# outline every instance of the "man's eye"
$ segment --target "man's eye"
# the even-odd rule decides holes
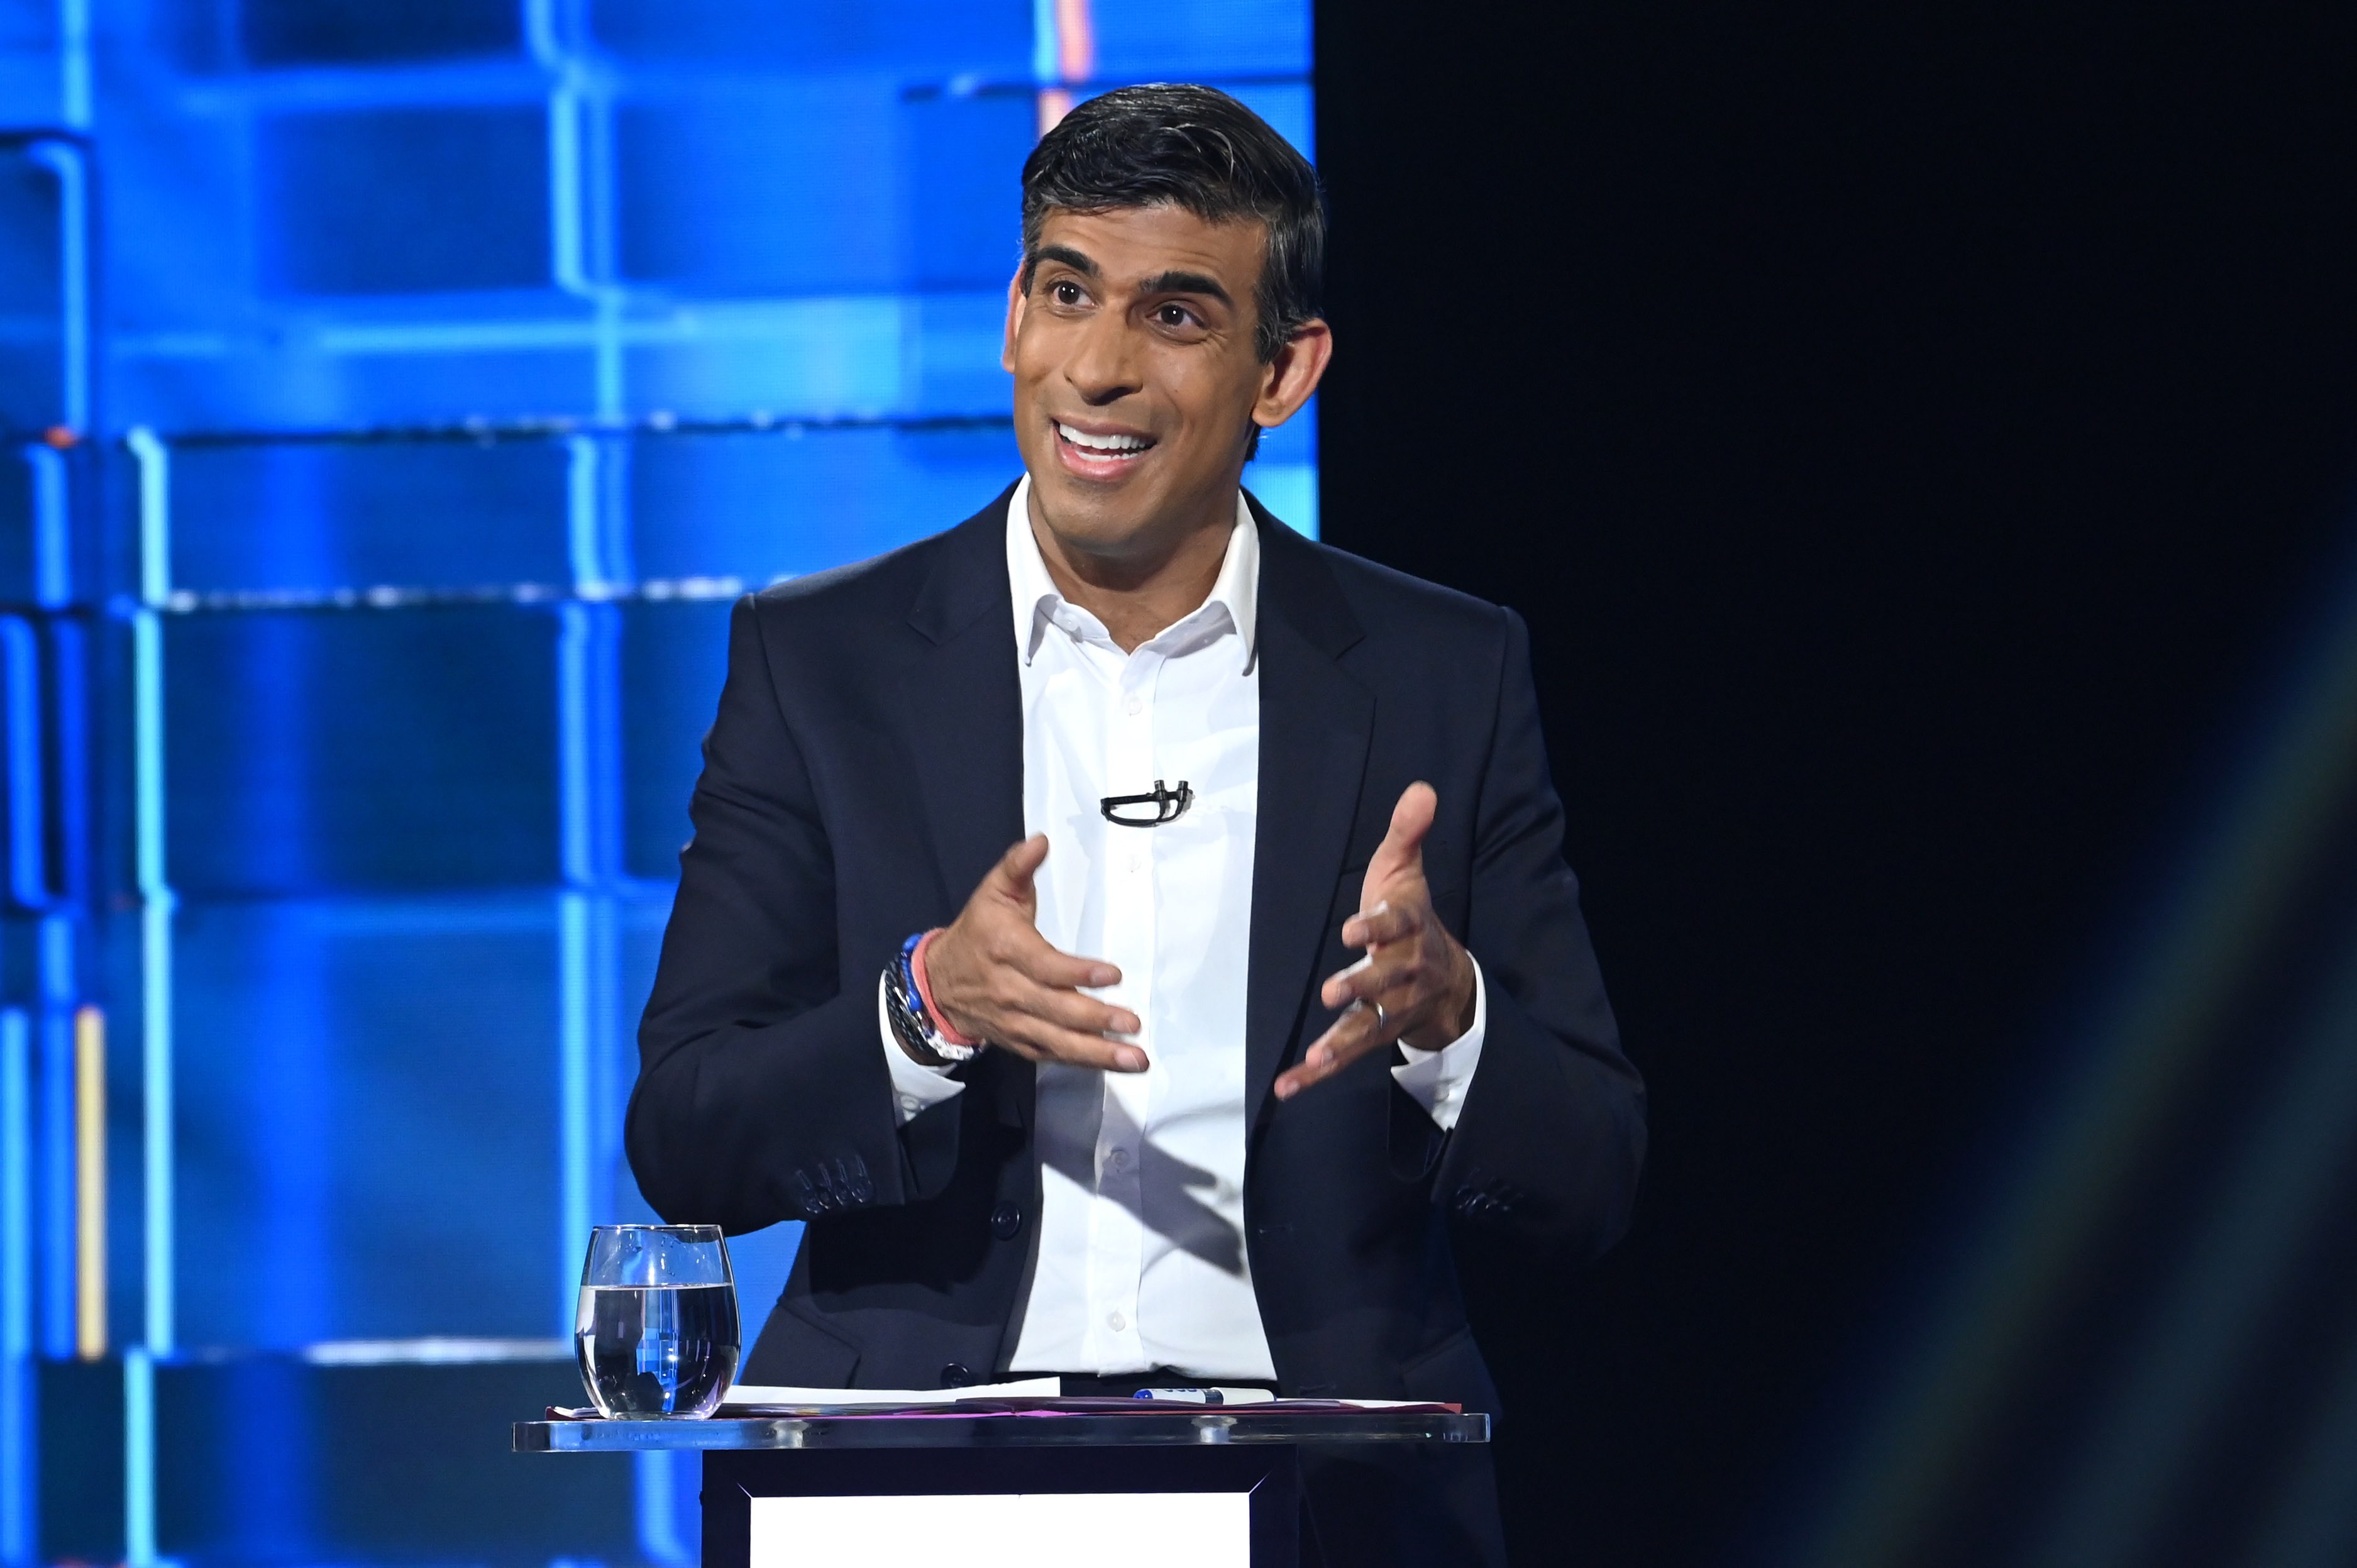
[[[1060,305],[1075,305],[1081,302],[1082,295],[1076,285],[1067,280],[1053,285],[1050,296]]]
[[[1191,314],[1184,306],[1174,304],[1167,304],[1157,311],[1157,317],[1161,325],[1171,328],[1181,328],[1190,325],[1193,319]]]

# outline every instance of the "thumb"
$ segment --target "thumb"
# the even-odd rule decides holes
[[[1044,833],[1035,834],[1010,847],[995,867],[986,881],[1005,896],[1028,908],[1035,900],[1033,877],[1049,854],[1049,841]]]
[[[1437,791],[1428,784],[1419,780],[1407,787],[1396,803],[1386,835],[1371,859],[1362,886],[1361,910],[1371,908],[1380,897],[1380,889],[1404,873],[1421,873],[1421,845],[1436,817],[1437,801]]]

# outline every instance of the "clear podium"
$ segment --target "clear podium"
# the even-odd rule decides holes
[[[794,1568],[852,1562],[867,1568],[954,1563],[961,1568],[1099,1568],[1110,1559],[1134,1568],[1294,1568],[1301,1563],[1300,1457],[1304,1449],[1487,1443],[1490,1417],[1434,1407],[1366,1409],[1288,1403],[1207,1406],[1110,1401],[1031,1401],[877,1412],[740,1415],[727,1408],[707,1421],[540,1420],[514,1425],[516,1451],[553,1454],[697,1450],[703,1455],[702,1517],[704,1568]]]

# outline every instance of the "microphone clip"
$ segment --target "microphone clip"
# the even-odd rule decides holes
[[[1194,794],[1188,781],[1181,779],[1174,789],[1166,789],[1163,780],[1157,779],[1153,790],[1143,794],[1101,798],[1101,811],[1106,821],[1125,827],[1151,828],[1175,821],[1191,806]]]

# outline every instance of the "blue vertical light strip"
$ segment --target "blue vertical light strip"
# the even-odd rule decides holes
[[[608,599],[634,586],[637,581],[630,505],[631,469],[635,446],[632,438],[619,437],[608,440],[598,450],[597,499],[598,523],[593,576],[600,585],[595,596]],[[619,837],[615,840],[616,868],[619,870]]]
[[[75,991],[71,919],[52,908],[39,925],[38,1104],[23,1077],[35,1040],[22,1011],[0,1015],[0,1228],[8,1233],[0,1289],[0,1352],[13,1381],[0,1403],[0,1561],[31,1563],[37,1528],[34,1487],[37,1475],[28,1360],[36,1337],[44,1353],[60,1359],[73,1353],[76,1337],[74,1024]],[[30,152],[57,179],[61,328],[59,423],[79,438],[92,427],[91,327],[89,183],[84,151],[71,143],[48,140]],[[50,902],[40,805],[39,699],[30,628],[11,617],[5,635],[10,878],[16,902],[37,908]],[[44,610],[64,610],[71,595],[70,459],[60,448],[41,442],[24,448],[31,479],[34,598]],[[93,120],[90,0],[58,0],[57,23],[60,122],[70,130],[88,131]],[[57,693],[60,722],[80,727],[80,679]],[[85,783],[79,753],[61,756],[65,789]],[[58,624],[61,650],[79,656],[79,628]],[[72,854],[81,802],[73,801],[64,842]],[[38,1286],[15,1271],[30,1265],[38,1248]],[[38,1159],[38,1222],[31,1179]]]
[[[616,174],[611,81],[584,48],[589,31],[579,0],[524,0],[526,39],[534,62],[552,78],[546,123],[552,277],[558,288],[587,302],[592,311],[594,404],[600,419],[619,419],[625,409],[621,332],[624,295],[616,284]]]
[[[70,1006],[44,1009],[41,1024],[38,1101],[40,1167],[39,1194],[39,1342],[43,1357],[58,1360],[72,1358],[76,1348],[76,1171],[74,1083],[75,1050],[72,1011]]]
[[[31,1060],[32,1034],[26,1011],[12,1007],[0,1012],[0,1563],[11,1568],[29,1568],[36,1556],[38,1478],[33,1423],[33,1150]]]
[[[584,599],[603,599],[611,592],[599,520],[607,489],[604,475],[608,452],[597,436],[576,435],[566,439],[566,475],[567,557],[574,594]],[[587,838],[577,844],[567,839],[567,877],[572,877],[574,865],[587,865]]]
[[[74,1005],[76,998],[73,932],[70,916],[53,912],[41,920],[39,937],[41,995],[38,1115],[39,1119],[38,1337],[42,1356],[63,1360],[75,1354],[75,1243]]]
[[[622,1079],[620,917],[615,889],[622,866],[620,611],[609,599],[633,581],[628,484],[630,448],[619,437],[574,436],[567,445],[567,555],[576,599],[561,607],[559,642],[560,825],[565,890],[559,895],[563,1232],[569,1246],[560,1283],[565,1332],[571,1332],[578,1272],[572,1266],[602,1205],[611,1205],[606,1177],[619,1157],[619,1096],[609,1092]],[[681,1525],[676,1456],[649,1453],[634,1459],[634,1502],[640,1552],[651,1563],[683,1568],[698,1557]]]
[[[0,701],[5,701],[7,879],[11,899],[27,909],[46,906],[49,897],[45,824],[40,694],[38,643],[31,626],[20,616],[0,616]]]
[[[64,608],[70,600],[69,478],[65,454],[47,444],[29,444],[22,450],[31,471],[35,602],[46,609]]]
[[[654,1451],[636,1455],[634,1478],[640,1549],[647,1561],[662,1568],[684,1568],[698,1561],[699,1552],[684,1539],[679,1524],[682,1466],[701,1457],[675,1451]]]
[[[567,888],[584,892],[595,886],[597,873],[593,830],[594,819],[587,792],[591,787],[593,739],[589,735],[591,606],[576,601],[559,606],[558,675],[561,875]]]
[[[93,122],[93,87],[91,14],[90,0],[59,0],[57,13],[60,120],[69,129],[89,131]]]
[[[85,902],[91,897],[89,865],[90,760],[89,756],[87,627],[70,616],[58,616],[48,621],[55,768],[54,814],[59,833],[52,885],[69,902]]]
[[[10,1229],[27,1265],[38,1262],[23,1296],[25,1344],[60,1359],[74,1353],[76,1333],[74,1036],[70,919],[53,908],[39,924],[41,1006],[37,1035],[22,1050],[38,1049],[36,1097],[0,1135],[0,1160],[27,1177],[25,1230]],[[58,180],[61,340],[59,421],[79,436],[91,426],[89,189],[83,151],[70,143],[44,142],[30,152]],[[28,897],[46,878],[34,870],[43,836],[38,809],[38,694],[20,688],[32,667],[12,636],[9,755],[13,880],[19,902],[37,907],[47,899]],[[71,595],[69,457],[59,447],[41,441],[23,447],[31,479],[35,600],[44,609],[65,609]],[[70,130],[88,130],[91,120],[89,0],[59,0],[59,121]],[[0,1466],[19,1479],[33,1476],[32,1430],[21,1423],[0,1433]],[[0,1559],[28,1562],[33,1502],[27,1494],[17,1509],[0,1499],[0,1520],[14,1520],[27,1533],[24,1552],[0,1526]],[[80,685],[58,695],[60,722],[79,722]],[[83,783],[79,754],[62,757],[61,786]],[[29,746],[15,717],[20,709],[34,733]],[[67,828],[69,851],[81,819],[77,810]],[[55,630],[78,638],[80,628],[59,622]],[[62,993],[53,981],[61,967],[68,979]],[[62,941],[66,962],[55,961]]]
[[[560,873],[564,886],[558,896],[560,1177],[558,1278],[561,1332],[572,1333],[579,1253],[592,1224],[594,1040],[595,923],[591,902],[600,880],[596,829],[595,612],[606,608],[577,598],[560,607],[557,648]],[[601,597],[606,587],[599,562],[600,442],[580,435],[567,443],[567,558],[576,595]]]
[[[158,1562],[155,1503],[155,1441],[154,1357],[144,1347],[133,1346],[125,1349],[123,1361],[124,1398],[124,1519],[125,1562],[129,1568],[151,1568]]]
[[[559,1193],[555,1283],[558,1333],[571,1337],[577,1305],[578,1259],[590,1228],[590,1136],[589,922],[584,888],[588,882],[587,689],[587,632],[585,606],[570,602],[560,607],[557,655],[560,873],[565,886],[558,895]],[[602,304],[589,276],[584,211],[583,98],[575,46],[581,16],[568,0],[525,0],[526,32],[534,61],[553,78],[546,113],[552,277],[561,289],[589,301],[599,316],[594,370],[597,412],[605,413],[610,376]],[[568,442],[566,480],[568,565],[576,593],[594,573],[597,473],[597,443],[586,435]]]
[[[53,172],[59,184],[59,201],[61,345],[61,403],[59,422],[78,436],[90,430],[91,385],[87,174],[82,149],[69,143],[47,140],[33,146],[31,156]]]
[[[613,1080],[620,964],[615,888],[621,864],[620,779],[619,610],[607,600],[627,585],[625,447],[619,438],[579,436],[569,441],[567,477],[568,562],[576,597],[559,608],[560,832],[561,835],[560,955],[565,1223],[569,1263],[610,1195],[604,1190],[616,1152],[610,1111],[597,1090]]]
[[[139,474],[140,607],[134,614],[134,733],[135,867],[143,908],[142,972],[145,1343],[152,1354],[168,1355],[174,1347],[174,1232],[172,891],[168,884],[166,858],[164,677],[160,611],[169,596],[170,466],[168,448],[144,426],[125,436]]]
[[[81,999],[78,909],[89,896],[85,626],[62,614],[48,620],[56,784],[54,806],[59,864],[52,867],[53,897],[38,924],[41,1225],[41,1340],[44,1354],[62,1359],[74,1349],[74,1110],[72,1097],[75,1013]],[[72,592],[62,505],[56,535],[36,532],[36,575],[44,607],[64,608]]]
[[[143,426],[124,437],[138,468],[140,603],[133,614],[134,757],[135,866],[141,906],[144,1342],[127,1351],[124,1363],[124,1506],[126,1549],[134,1565],[155,1561],[155,1440],[152,1361],[173,1352],[175,1334],[175,1262],[173,1004],[173,895],[167,880],[165,794],[164,666],[160,615],[170,587],[170,466],[168,447]]]
[[[582,134],[576,176],[580,182],[582,232],[578,242],[595,304],[595,391],[597,413],[610,422],[625,417],[625,373],[622,336],[625,294],[619,284],[617,209],[619,203],[614,92],[601,71],[576,98]]]
[[[569,1340],[575,1331],[581,1260],[594,1221],[590,1199],[590,1022],[588,1017],[590,929],[587,895],[569,887],[558,894],[559,996],[559,1203],[555,1277],[557,1331]]]

